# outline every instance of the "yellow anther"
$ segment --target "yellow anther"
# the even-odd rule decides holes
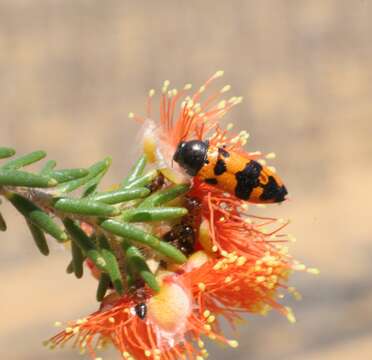
[[[148,95],[149,97],[153,97],[155,94],[155,90],[154,89],[150,89]]]
[[[204,358],[203,357],[198,355],[196,358],[196,360],[204,360]]]
[[[269,166],[267,167],[271,172],[276,173],[276,168],[273,166]]]
[[[65,329],[65,333],[68,333],[66,334],[71,333],[73,332],[73,328],[71,327],[66,327]]]
[[[126,352],[123,352],[122,354],[125,359],[126,357],[126,359],[130,357],[131,356],[130,353]]]
[[[224,75],[224,71],[222,70],[220,70],[216,72],[213,76],[214,79],[221,77]]]
[[[265,281],[266,279],[266,277],[262,276],[258,276],[257,275],[256,280],[257,283],[261,283]]]
[[[198,344],[199,348],[204,348],[205,345],[203,341],[202,340],[198,340]]]
[[[209,316],[207,320],[209,324],[210,323],[213,323],[216,319],[217,318],[213,315],[212,315],[210,316]]]
[[[320,274],[320,270],[317,268],[308,268],[306,271],[311,274],[315,275],[319,275]]]
[[[80,329],[79,326],[77,326],[73,328],[73,333],[76,334],[78,333]]]
[[[237,258],[238,260],[238,256],[234,254],[230,254],[229,258],[228,259],[229,261],[227,262],[232,263],[236,262]]]
[[[231,88],[231,86],[229,85],[227,85],[223,87],[220,92],[223,93],[228,92]]]
[[[192,99],[191,99],[189,100],[188,100],[187,104],[187,108],[191,108],[190,109],[194,106],[194,103]]]
[[[238,341],[234,340],[229,340],[228,343],[228,345],[232,347],[233,348],[237,348],[239,345]]]
[[[212,248],[213,253],[214,252],[217,252],[218,250],[218,248],[215,244]]]
[[[223,257],[228,257],[228,255],[229,255],[227,251],[223,250],[222,249],[221,254]]]
[[[306,269],[306,266],[303,264],[296,264],[298,265],[294,265],[293,268],[293,269],[298,271],[302,271]]]
[[[276,158],[276,154],[273,152],[271,152],[265,155],[266,159],[275,159]]]
[[[115,318],[111,317],[109,317],[108,320],[110,323],[115,323]]]
[[[295,323],[296,321],[295,315],[294,314],[291,308],[287,307],[286,306],[287,314],[287,318],[290,323]]]
[[[219,102],[217,106],[218,109],[220,110],[225,108],[226,106],[226,102],[227,101],[223,100]]]
[[[128,115],[128,117],[131,119],[135,117],[133,116],[135,116],[133,112],[129,112]]]
[[[62,324],[60,321],[55,321],[54,324],[55,327],[59,327],[63,325]]]
[[[206,318],[208,318],[211,314],[209,310],[205,310],[203,313],[203,316]]]
[[[258,159],[257,162],[263,166],[267,165],[266,164],[266,160],[262,159]]]
[[[145,350],[144,354],[145,354],[146,357],[150,357],[152,353],[150,350]]]
[[[192,84],[190,83],[186,84],[185,83],[184,90],[190,90],[192,88]]]
[[[207,324],[206,325],[205,323],[204,328],[207,332],[210,332],[212,329],[211,325]]]
[[[229,276],[225,278],[225,283],[228,283],[232,281],[232,277]]]
[[[236,105],[242,102],[243,101],[243,97],[240,97],[236,98],[236,99],[234,103],[234,105]]]
[[[201,281],[198,285],[198,287],[201,291],[205,291],[206,287],[207,286],[203,283]]]
[[[201,93],[205,91],[206,87],[204,85],[199,88],[199,93]]]
[[[247,260],[244,256],[240,256],[237,260],[237,265],[240,266],[244,265]]]

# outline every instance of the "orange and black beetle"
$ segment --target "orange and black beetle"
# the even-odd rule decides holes
[[[257,161],[248,159],[236,152],[228,151],[223,147],[210,146],[209,141],[194,140],[180,142],[173,158],[189,175],[198,177],[205,182],[215,186],[229,193],[234,194],[237,198],[256,203],[274,203],[284,201],[287,194],[287,191],[280,178],[273,172],[269,168],[262,165]]]

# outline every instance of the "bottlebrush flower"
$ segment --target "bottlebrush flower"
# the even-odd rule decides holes
[[[130,113],[130,116],[145,124],[143,144],[146,156],[163,174],[167,180],[164,187],[171,183],[191,182],[190,190],[178,202],[196,202],[196,208],[186,206],[190,212],[181,222],[165,221],[151,225],[153,232],[170,240],[189,256],[187,262],[182,265],[170,264],[163,258],[154,269],[161,290],[157,293],[142,284],[133,292],[128,292],[120,296],[113,291],[104,298],[98,311],[81,320],[69,323],[67,327],[48,342],[51,347],[61,346],[70,341],[83,352],[88,351],[92,358],[98,359],[96,351],[111,343],[117,348],[123,359],[144,359],[173,360],[186,358],[200,360],[208,356],[203,339],[208,338],[237,348],[238,341],[225,338],[220,325],[221,318],[225,318],[233,327],[242,313],[266,314],[272,307],[285,315],[292,322],[296,321],[292,311],[280,303],[282,288],[299,297],[295,289],[287,285],[289,275],[295,270],[305,270],[315,274],[317,269],[308,269],[290,257],[286,245],[289,236],[281,232],[288,222],[278,219],[255,216],[248,213],[247,202],[215,186],[207,184],[196,177],[190,179],[172,159],[178,145],[182,141],[193,139],[208,140],[211,146],[224,146],[225,151],[233,151],[249,159],[265,163],[260,152],[246,152],[244,148],[249,135],[245,132],[231,135],[231,125],[223,131],[218,121],[233,107],[243,99],[236,96],[224,101],[219,98],[231,88],[227,86],[209,96],[203,96],[212,82],[221,76],[223,72],[217,72],[193,94],[186,95],[192,85],[186,84],[183,90],[169,89],[169,81],[164,81],[160,102],[160,115],[154,118],[152,100],[155,91],[150,90],[145,119]],[[145,253],[149,261],[154,259],[148,249]],[[96,275],[95,265],[90,262],[89,266]],[[190,251],[190,238],[194,239]],[[271,152],[266,158],[275,157]],[[183,243],[177,236],[185,238]]]

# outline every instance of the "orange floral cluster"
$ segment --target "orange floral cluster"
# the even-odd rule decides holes
[[[87,351],[95,360],[100,359],[96,352],[111,342],[118,349],[123,359],[153,359],[160,360],[191,359],[201,360],[209,356],[202,339],[209,338],[237,348],[238,341],[224,338],[219,321],[224,317],[233,327],[243,313],[266,314],[272,307],[286,316],[292,323],[296,320],[290,309],[278,303],[283,294],[278,290],[283,289],[299,296],[295,289],[287,286],[288,277],[293,270],[301,270],[315,273],[317,269],[308,269],[288,256],[286,244],[289,237],[281,232],[288,222],[277,219],[249,215],[247,203],[217,188],[199,181],[195,177],[188,195],[199,200],[201,204],[200,225],[195,253],[190,256],[186,264],[179,266],[171,266],[158,272],[157,276],[162,288],[156,295],[146,288],[147,315],[143,320],[135,313],[136,299],[130,295],[118,296],[114,292],[105,298],[99,310],[85,318],[69,323],[64,330],[47,342],[50,347],[60,346],[70,341],[83,352]],[[130,115],[146,124],[144,146],[155,164],[162,164],[161,169],[169,180],[179,181],[176,164],[171,164],[174,151],[180,141],[190,139],[207,139],[214,145],[224,144],[228,151],[238,152],[249,159],[261,159],[261,152],[250,153],[243,150],[248,137],[246,131],[230,136],[231,124],[225,131],[220,128],[219,119],[242,100],[236,96],[224,101],[219,98],[231,88],[226,86],[201,101],[204,93],[213,80],[221,76],[223,72],[217,72],[192,95],[186,96],[191,85],[187,84],[182,91],[169,88],[169,81],[164,82],[160,103],[160,117],[158,122],[153,122],[152,105],[153,89],[149,94],[146,120],[131,114]],[[266,158],[272,158],[274,154],[268,154]]]

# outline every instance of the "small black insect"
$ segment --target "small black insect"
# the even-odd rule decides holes
[[[146,303],[138,303],[135,307],[135,312],[138,317],[143,320],[144,320],[147,314],[147,307]]]
[[[163,236],[163,240],[170,243],[181,251],[186,255],[190,255],[193,252],[195,243],[195,236],[194,229],[188,225],[181,223],[173,226],[172,229]]]
[[[200,224],[200,211],[201,205],[199,200],[195,198],[191,197],[185,197],[184,204],[188,211],[188,215],[182,218],[181,222],[173,226],[170,231],[163,235],[163,240],[170,243],[176,247],[186,255],[190,255],[194,250],[196,240],[197,230]]]

